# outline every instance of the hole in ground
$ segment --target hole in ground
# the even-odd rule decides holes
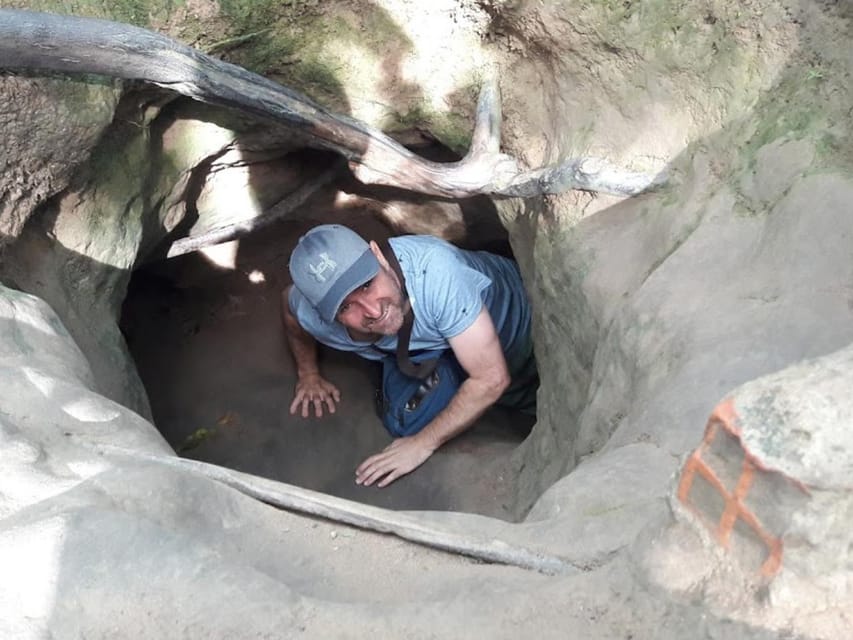
[[[375,412],[373,397],[380,377],[378,364],[320,346],[320,365],[324,376],[339,387],[343,395],[336,414],[306,418],[289,414],[296,377],[281,321],[281,292],[290,282],[286,264],[299,236],[318,223],[339,222],[353,227],[366,238],[380,239],[408,231],[443,236],[461,246],[512,255],[492,202],[484,196],[459,202],[439,202],[388,188],[365,188],[348,177],[320,190],[288,218],[242,239],[214,248],[218,266],[202,252],[150,263],[134,273],[123,308],[121,326],[149,397],[157,427],[178,454],[364,503],[400,510],[453,510],[512,520],[513,485],[508,458],[532,427],[533,418],[495,406],[469,430],[440,449],[419,469],[383,489],[355,485],[353,472],[360,462],[391,442]],[[331,160],[327,155],[306,152],[289,155],[289,163],[303,172],[313,162],[319,170]],[[436,147],[417,151],[438,160],[449,160],[447,149]]]

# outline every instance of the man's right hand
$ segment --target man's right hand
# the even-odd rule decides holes
[[[330,414],[335,413],[336,403],[340,402],[340,390],[318,374],[310,374],[300,377],[296,385],[294,399],[290,407],[290,414],[295,416],[301,405],[301,414],[303,418],[308,418],[312,405],[316,417],[323,417],[323,404],[325,403]]]

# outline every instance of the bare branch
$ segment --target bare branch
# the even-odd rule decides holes
[[[499,84],[496,75],[492,74],[484,80],[478,101],[475,127],[472,137],[471,146],[468,153],[469,157],[481,154],[498,154],[500,149],[501,105]]]
[[[167,253],[167,258],[176,257],[206,247],[236,239],[263,228],[284,218],[299,207],[321,188],[331,183],[333,179],[340,177],[344,168],[340,162],[334,165],[284,198],[258,217],[216,228],[195,236],[190,236],[177,240],[171,244]]]
[[[486,81],[479,104],[471,151],[458,163],[437,163],[423,159],[380,132],[355,119],[329,112],[306,97],[242,68],[211,57],[160,34],[129,25],[95,19],[7,9],[0,9],[0,66],[9,69],[47,70],[77,74],[96,74],[148,82],[206,103],[237,109],[263,119],[294,128],[320,148],[336,151],[348,160],[357,178],[364,182],[388,185],[438,196],[455,198],[489,194],[526,197],[578,188],[630,196],[656,184],[652,176],[621,172],[614,168],[590,172],[585,168],[591,160],[572,159],[561,165],[523,172],[514,158],[499,153],[500,99],[496,79]]]

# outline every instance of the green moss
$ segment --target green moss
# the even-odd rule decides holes
[[[446,110],[433,109],[425,100],[416,101],[407,111],[391,112],[382,126],[388,132],[403,131],[415,128],[426,130],[441,143],[461,156],[469,149],[475,123],[474,116],[481,83],[480,78],[473,78],[470,83],[461,87],[448,96],[445,101],[450,107]]]
[[[50,92],[55,97],[61,99],[67,117],[77,122],[97,126],[111,119],[120,89],[120,83],[114,79],[104,76],[84,75],[71,78],[61,74],[43,74],[43,77],[50,78]]]
[[[267,27],[279,17],[278,11],[281,6],[293,4],[288,2],[282,2],[278,0],[220,0],[219,4],[221,12],[227,17],[234,28],[241,33],[246,33]]]
[[[821,67],[796,65],[788,68],[773,88],[766,92],[754,109],[753,122],[758,123],[744,146],[741,166],[751,171],[755,165],[757,152],[766,145],[780,138],[796,140],[808,138],[814,142],[817,163],[831,162],[849,165],[853,159],[846,149],[847,145],[840,135],[831,131],[828,125],[839,105],[834,103],[833,97],[838,90],[826,80],[831,75]]]
[[[87,169],[91,182],[97,184],[99,188],[115,196],[117,200],[127,199],[128,194],[137,192],[139,188],[139,173],[130,167],[143,161],[147,137],[144,130],[138,129],[128,122],[112,127],[106,134],[99,145],[93,151]]]
[[[845,143],[842,137],[831,132],[823,132],[816,137],[815,144],[815,154],[817,158],[824,158],[837,157],[841,156],[848,151],[850,145]]]
[[[332,109],[345,111],[349,109],[344,86],[345,78],[341,78],[341,67],[335,59],[330,59],[310,47],[305,47],[302,40],[291,38],[286,35],[277,34],[263,39],[241,61],[242,65],[260,74],[271,78],[282,84],[305,94],[314,100]]]
[[[303,92],[313,99],[332,107],[340,107],[345,93],[339,75],[340,68],[333,56],[327,54],[324,47],[341,35],[334,27],[338,20],[326,20],[311,10],[315,6],[309,3],[281,3],[264,0],[257,3],[246,0],[229,0],[222,3],[222,10],[231,23],[232,35],[253,34],[252,38],[230,52],[231,61],[259,74],[270,77],[283,84]]]
[[[449,112],[442,112],[429,108],[425,102],[418,102],[405,112],[391,112],[381,128],[390,133],[409,130],[415,128],[427,130],[440,142],[448,148],[461,155],[467,151],[470,145],[474,125],[474,121],[469,113],[453,111]]]
[[[152,23],[166,19],[174,10],[184,5],[186,0],[25,0],[5,3],[5,7],[24,8],[32,10],[89,17],[103,18],[144,27],[150,26]]]
[[[352,59],[353,50],[363,51],[367,58],[373,57],[392,74],[396,58],[411,49],[412,44],[384,9],[370,5],[362,7],[358,15],[348,12],[348,5],[342,5],[339,13],[328,5],[307,1],[284,3],[262,0],[256,3],[249,0],[223,0],[221,8],[231,25],[230,36],[252,33],[256,36],[228,53],[229,60],[304,93],[316,101],[334,110],[349,111],[346,87],[356,95],[368,95],[372,92],[361,88],[365,83],[377,83],[377,77],[367,77]]]
[[[276,69],[277,65],[292,58],[299,50],[301,42],[297,39],[288,35],[267,30],[251,31],[254,37],[238,50],[233,53],[233,61],[237,62],[246,68],[257,73],[264,74]],[[245,36],[246,32],[241,31]]]
[[[216,434],[216,429],[201,428],[197,429],[188,436],[185,439],[177,448],[178,453],[183,453],[196,448],[208,440]]]
[[[798,86],[789,80],[774,87],[773,98],[759,107],[760,118],[758,127],[755,133],[747,143],[747,147],[756,151],[770,142],[781,137],[802,138],[816,123],[822,116],[818,105],[813,104],[802,95]]]
[[[456,114],[440,114],[432,120],[432,124],[428,123],[430,131],[439,141],[452,150],[461,155],[465,153],[470,148],[472,134],[474,123],[469,117]]]
[[[111,15],[113,19],[141,26],[148,26],[157,21],[165,20],[175,9],[179,8],[185,4],[185,0],[118,0],[120,1],[111,0],[104,3],[111,8]]]
[[[291,75],[293,79],[293,84],[302,87],[304,91],[317,100],[321,100],[325,97],[330,100],[334,97],[343,98],[344,92],[337,74],[338,68],[329,66],[317,60],[307,60],[302,64],[295,66]]]
[[[712,5],[679,0],[598,0],[586,4],[584,21],[592,25],[596,34],[600,37],[607,57],[618,56],[626,59],[641,58],[662,73],[673,75],[683,72],[703,76],[709,84],[735,88],[734,95],[727,96],[728,100],[739,100],[740,86],[751,86],[761,81],[755,63],[757,44],[737,36],[740,32],[753,30],[762,18],[760,8],[752,9],[737,5]]]
[[[155,200],[176,183],[182,172],[187,169],[186,162],[158,150],[159,139],[152,140],[151,128],[140,120],[134,120],[130,105],[124,110],[120,104],[116,118],[93,151],[85,168],[78,177],[80,189],[87,194],[89,215],[86,220],[90,238],[112,238],[112,245],[120,256],[125,254],[128,245],[134,245],[141,240],[144,215],[157,219],[156,214],[161,202]]]
[[[673,182],[670,182],[658,188],[656,195],[660,208],[665,208],[673,206],[680,202],[682,197],[681,186]]]

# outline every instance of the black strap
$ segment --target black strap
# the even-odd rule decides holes
[[[421,379],[425,379],[431,375],[437,366],[439,358],[434,358],[415,363],[409,357],[409,346],[414,319],[414,315],[411,304],[406,305],[409,299],[404,276],[397,258],[388,241],[384,240],[380,245],[382,253],[399,280],[403,296],[403,304],[408,307],[403,319],[402,325],[397,337],[397,349],[396,354],[397,364],[402,373],[410,377]]]

